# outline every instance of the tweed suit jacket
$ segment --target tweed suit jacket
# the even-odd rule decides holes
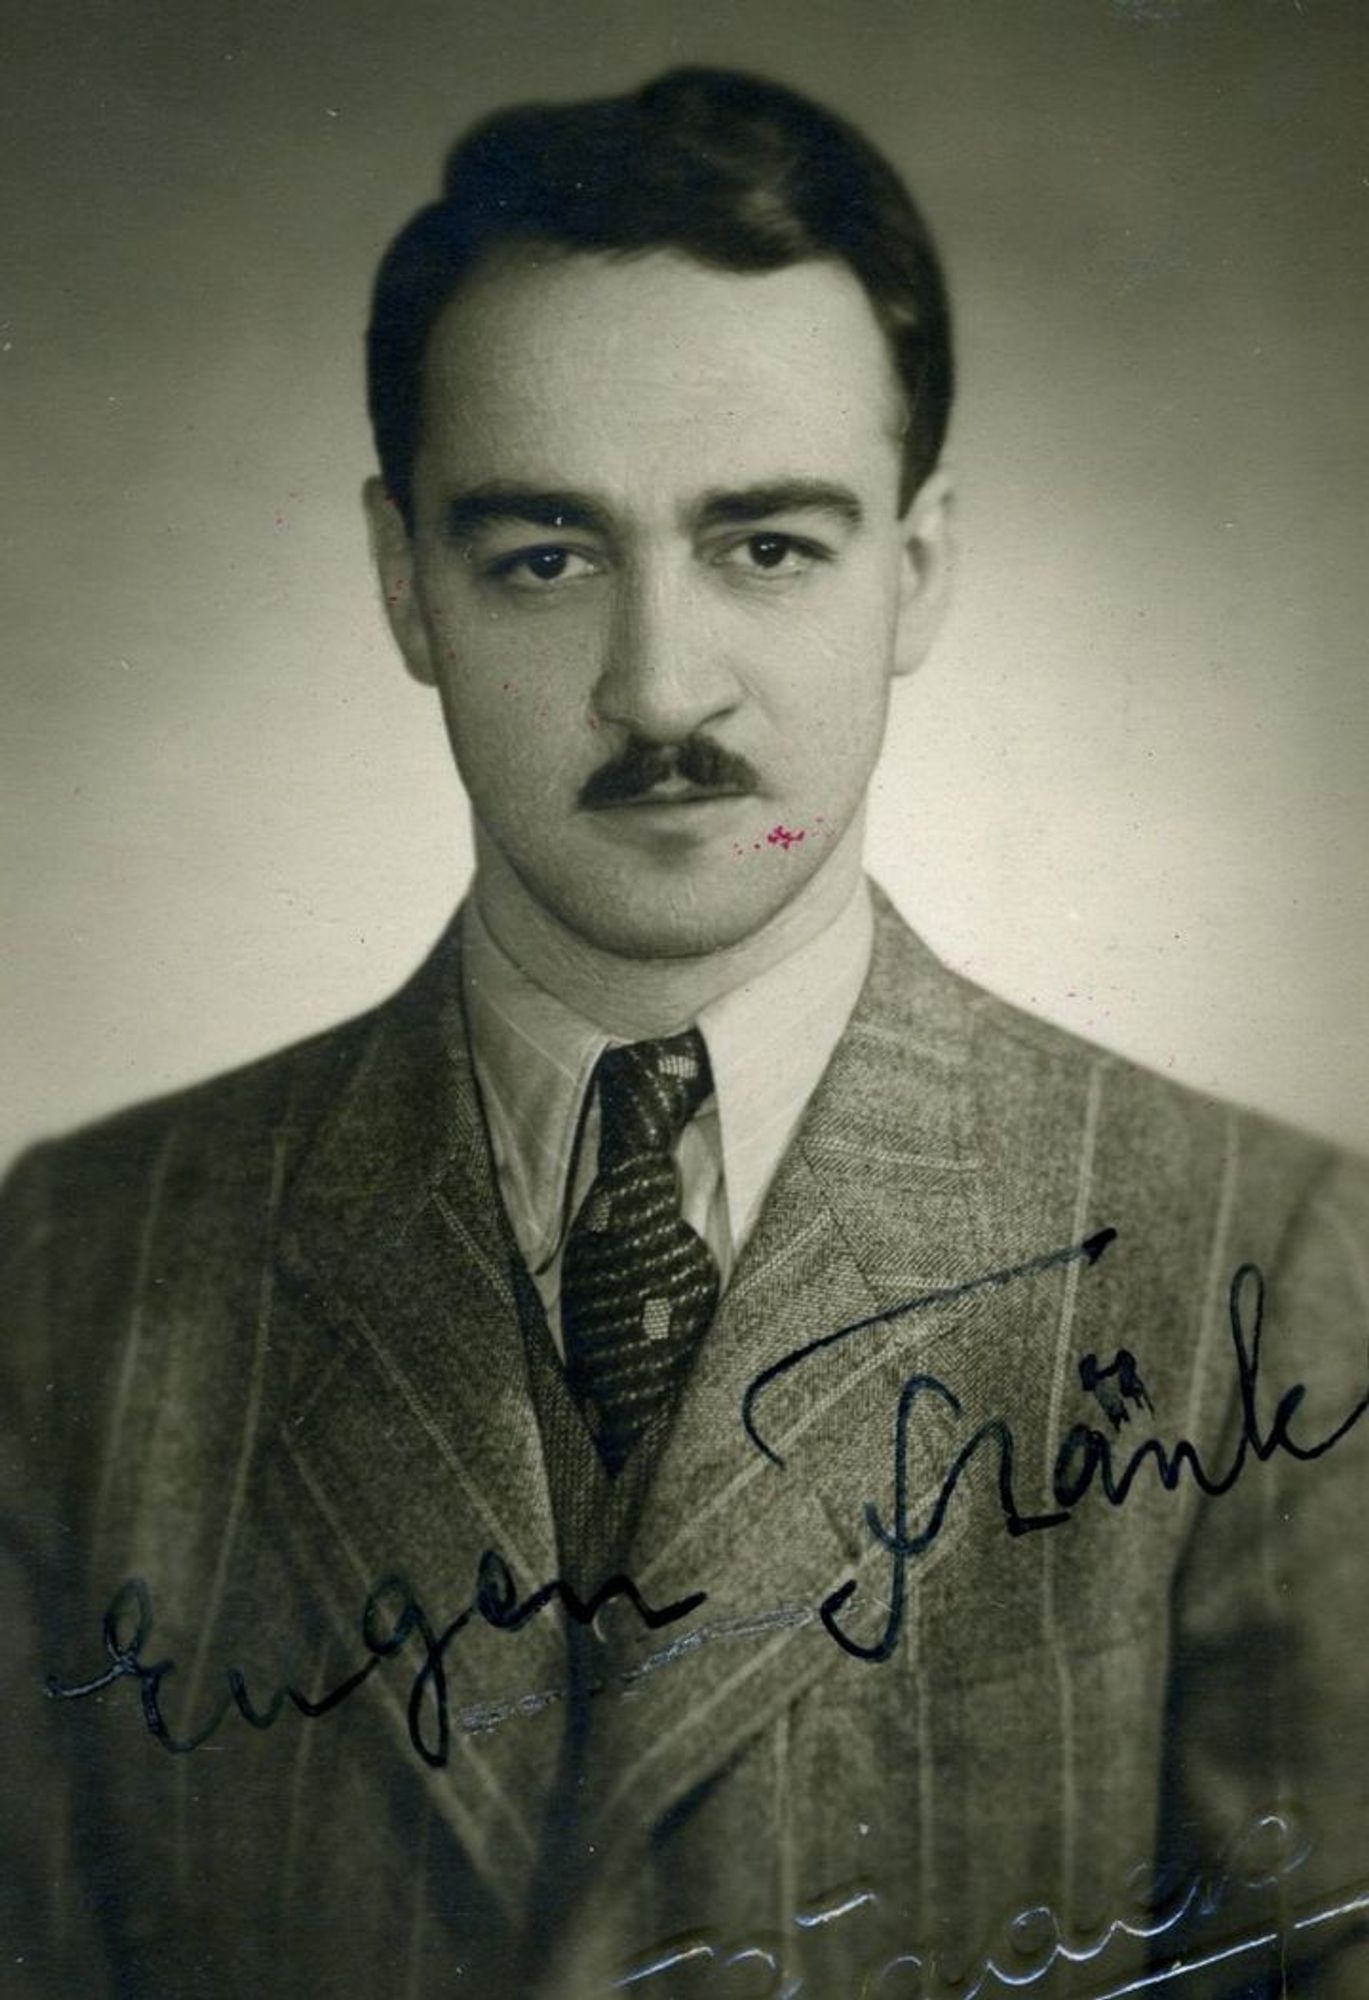
[[[528,1313],[538,1311],[500,1207],[460,1009],[455,934],[374,1014],[197,1089],[35,1151],[13,1176],[4,1213],[4,1991],[189,1997],[383,1989],[430,1995],[1048,1994],[1141,1990],[1126,1983],[1184,1953],[1193,1968],[1173,1991],[1366,1992],[1354,1894],[1367,1884],[1368,1591],[1360,1505],[1369,1486],[1369,1177],[1328,1147],[1184,1090],[1016,1011],[948,973],[878,898],[875,956],[864,994],[773,1185],[708,1336],[632,1532],[627,1569],[649,1607],[702,1598],[653,1630],[624,1596],[592,1628],[553,1600],[521,1622],[501,1615],[562,1567],[543,1436],[529,1379]],[[476,1604],[441,1656],[441,1674],[423,1649]]]

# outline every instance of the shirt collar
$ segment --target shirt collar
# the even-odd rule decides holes
[[[497,1171],[516,1235],[535,1273],[555,1254],[562,1231],[564,1202],[593,1071],[611,1038],[528,978],[496,944],[471,897],[463,907],[461,921],[463,1002]]]
[[[762,974],[712,1001],[697,1017],[712,1065],[720,1121],[725,1190],[734,1253],[741,1251],[773,1175],[853,1011],[868,970],[873,940],[873,918],[867,887],[862,877],[849,901],[827,928]]]
[[[874,923],[864,880],[829,926],[772,968],[708,1004],[697,1017],[713,1070],[728,1218],[734,1253],[740,1251],[787,1145],[855,1006],[869,964]],[[556,1255],[564,1232],[567,1191],[595,1064],[614,1039],[531,980],[496,944],[471,898],[461,913],[463,998],[496,1166],[516,1235],[535,1272]]]

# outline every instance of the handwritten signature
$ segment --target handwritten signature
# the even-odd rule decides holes
[[[1283,1393],[1266,1428],[1257,1409],[1266,1284],[1258,1266],[1246,1262],[1231,1278],[1227,1310],[1243,1421],[1230,1464],[1218,1472],[1208,1468],[1194,1443],[1181,1435],[1170,1448],[1152,1436],[1118,1467],[1113,1437],[1079,1422],[1066,1431],[1053,1463],[1051,1512],[1024,1515],[1015,1496],[1016,1443],[1010,1422],[998,1415],[978,1424],[950,1462],[926,1522],[916,1527],[908,1519],[910,1434],[917,1409],[932,1398],[960,1419],[965,1409],[954,1389],[932,1374],[911,1374],[900,1388],[893,1426],[893,1519],[887,1525],[873,1500],[864,1507],[865,1524],[873,1541],[891,1559],[887,1618],[881,1636],[867,1645],[846,1633],[838,1615],[857,1591],[852,1577],[829,1593],[817,1611],[826,1632],[848,1655],[871,1663],[887,1661],[897,1649],[906,1613],[908,1569],[940,1536],[961,1479],[980,1454],[995,1458],[998,1498],[1006,1532],[1015,1537],[1063,1527],[1091,1490],[1116,1509],[1124,1505],[1143,1466],[1152,1462],[1162,1489],[1173,1493],[1185,1472],[1203,1494],[1216,1499],[1232,1490],[1252,1460],[1262,1464],[1279,1452],[1306,1463],[1329,1452],[1369,1412],[1369,1389],[1332,1431],[1311,1443],[1293,1438],[1289,1425],[1308,1391],[1298,1382]],[[658,1609],[646,1602],[629,1576],[616,1573],[584,1600],[558,1577],[521,1598],[514,1575],[503,1557],[490,1549],[478,1559],[475,1592],[467,1605],[439,1630],[402,1578],[388,1577],[370,1591],[359,1628],[368,1657],[355,1671],[318,1699],[286,1685],[260,1707],[252,1699],[240,1668],[225,1668],[223,1694],[203,1725],[188,1736],[176,1736],[161,1711],[161,1689],[176,1663],[143,1659],[152,1626],[152,1594],[140,1577],[123,1582],[103,1616],[102,1637],[109,1665],[96,1677],[74,1684],[49,1673],[44,1688],[53,1699],[81,1699],[126,1678],[136,1683],[147,1729],[169,1752],[182,1755],[209,1741],[233,1708],[255,1729],[271,1728],[288,1705],[308,1720],[330,1713],[416,1638],[420,1657],[406,1704],[409,1741],[423,1762],[440,1769],[448,1762],[452,1729],[446,1655],[459,1634],[477,1617],[496,1630],[515,1632],[555,1601],[573,1622],[588,1625],[613,1598],[627,1599],[650,1632],[681,1621],[708,1601],[700,1590]],[[755,1409],[766,1388],[820,1351],[909,1315],[1080,1262],[1094,1267],[1118,1235],[1109,1227],[1072,1244],[911,1300],[829,1332],[785,1356],[753,1379],[742,1398],[742,1424],[753,1446],[778,1467],[785,1462],[758,1431]],[[1081,1382],[1096,1393],[1116,1375],[1116,1393],[1099,1399],[1115,1431],[1127,1413],[1122,1399],[1149,1406],[1133,1355],[1125,1352],[1105,1368],[1090,1354],[1081,1365]]]
[[[894,1422],[893,1523],[885,1524],[874,1501],[865,1503],[864,1518],[869,1535],[892,1559],[888,1617],[882,1634],[870,1645],[851,1638],[837,1616],[857,1591],[856,1579],[849,1578],[825,1597],[818,1611],[828,1634],[851,1656],[874,1663],[887,1661],[897,1648],[906,1613],[908,1566],[937,1542],[962,1476],[980,1453],[996,1456],[998,1497],[1006,1531],[1014,1537],[1061,1528],[1090,1491],[1098,1488],[1109,1506],[1122,1507],[1146,1462],[1152,1462],[1163,1490],[1174,1492],[1186,1471],[1201,1493],[1215,1499],[1232,1491],[1251,1460],[1264,1464],[1279,1451],[1301,1462],[1311,1462],[1332,1449],[1369,1411],[1369,1390],[1331,1432],[1309,1444],[1293,1438],[1288,1427],[1308,1390],[1297,1382],[1283,1392],[1266,1430],[1257,1407],[1266,1282],[1257,1264],[1244,1263],[1232,1275],[1228,1298],[1229,1327],[1235,1358],[1243,1423],[1231,1462],[1222,1471],[1210,1471],[1192,1440],[1180,1436],[1169,1450],[1158,1438],[1149,1438],[1117,1469],[1113,1440],[1094,1427],[1076,1423],[1066,1432],[1055,1458],[1051,1483],[1054,1511],[1024,1515],[1015,1496],[1015,1436],[1007,1419],[997,1415],[979,1424],[952,1459],[925,1524],[915,1527],[908,1520],[909,1435],[915,1411],[924,1398],[935,1398],[959,1419],[964,1405],[950,1385],[927,1373],[909,1375],[899,1393]],[[742,1423],[754,1446],[777,1466],[784,1463],[756,1429],[755,1406],[766,1388],[816,1353],[893,1320],[982,1291],[996,1289],[1077,1261],[1094,1267],[1118,1234],[1110,1227],[1071,1245],[952,1287],[929,1293],[824,1335],[789,1354],[753,1379],[742,1398]],[[1135,1387],[1134,1356],[1127,1380]]]
[[[552,1579],[520,1601],[514,1574],[502,1555],[488,1550],[479,1559],[474,1597],[439,1631],[401,1578],[387,1578],[370,1591],[360,1620],[361,1639],[370,1657],[335,1687],[315,1700],[289,1685],[276,1691],[263,1708],[252,1701],[241,1669],[231,1666],[224,1671],[225,1691],[203,1726],[188,1736],[174,1735],[161,1712],[161,1687],[176,1667],[169,1658],[150,1663],[141,1657],[152,1629],[152,1595],[143,1579],[129,1578],[116,1593],[102,1620],[103,1642],[110,1664],[98,1677],[70,1684],[49,1673],[44,1689],[53,1699],[78,1699],[94,1695],[124,1678],[137,1682],[146,1729],[169,1753],[187,1754],[209,1741],[233,1708],[256,1730],[271,1728],[287,1706],[312,1721],[337,1708],[367,1681],[373,1672],[417,1637],[421,1653],[407,1702],[407,1729],[412,1748],[429,1767],[443,1768],[449,1760],[451,1728],[446,1654],[456,1638],[476,1616],[498,1631],[516,1632],[556,1600],[571,1620],[585,1626],[614,1598],[629,1601],[649,1631],[683,1620],[707,1600],[700,1591],[658,1609],[650,1605],[627,1575],[612,1575],[587,1599],[582,1599],[561,1579]]]
[[[1152,1972],[1112,1993],[1111,1999],[1182,1979],[1194,1972],[1246,1956],[1276,1942],[1282,1932],[1265,1921],[1220,1946],[1204,1949],[1197,1942],[1198,1931],[1236,1898],[1279,1896],[1313,1851],[1303,1827],[1279,1810],[1264,1810],[1228,1844],[1215,1864],[1187,1874],[1174,1862],[1142,1862],[1126,1879],[1132,1913],[1113,1916],[1093,1935],[1070,1935],[1060,1916],[1046,1903],[1036,1903],[999,1920],[976,1948],[976,1959],[964,1966],[957,1950],[945,1965],[937,1946],[881,1952],[861,1966],[853,1956],[870,1945],[847,1920],[881,1905],[880,1892],[869,1888],[848,1889],[791,1914],[790,1922],[802,1934],[837,1925],[850,1930],[849,1989],[870,2000],[878,1993],[913,1990],[908,1977],[915,1974],[918,1993],[954,1991],[957,2000],[972,2000],[985,1991],[1023,1990],[1037,1985],[1062,1961],[1079,1968],[1100,1962],[1119,1938],[1128,1938],[1151,1947]],[[689,1990],[705,1991],[713,1976],[752,1963],[773,1974],[775,2000],[794,2000],[805,1989],[805,1975],[792,1969],[786,1944],[738,1943],[720,1946],[700,1938],[684,1938],[645,1953],[613,1982],[615,1990],[633,1989],[686,1967],[701,1978]],[[1369,1904],[1369,1895],[1341,1898],[1283,1923],[1289,1937],[1355,1914]],[[1183,1954],[1157,1966],[1155,1946],[1187,1922]]]

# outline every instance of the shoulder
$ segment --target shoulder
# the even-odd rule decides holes
[[[348,1092],[356,1076],[383,1055],[397,1071],[406,1052],[412,1069],[421,1073],[442,1035],[451,1036],[451,1023],[440,1021],[454,957],[454,932],[449,931],[402,987],[375,1006],[341,1023],[186,1088],[139,1103],[71,1132],[36,1144],[16,1162],[3,1190],[8,1212],[46,1204],[52,1227],[72,1223],[91,1229],[99,1218],[145,1200],[149,1182],[156,1182],[164,1199],[202,1187],[222,1197],[272,1171],[283,1153],[291,1160],[304,1154],[318,1128]]]
[[[331,1130],[363,1100],[369,1130],[356,1133],[353,1158],[364,1161],[397,1130],[420,1121],[433,1091],[433,1063],[451,1025],[440,1020],[441,984],[434,988],[437,951],[395,996],[349,1021],[186,1089],[143,1103],[30,1149],[12,1168],[0,1193],[0,1411],[37,1439],[63,1410],[63,1450],[86,1429],[99,1430],[98,1411],[119,1394],[120,1371],[139,1353],[154,1372],[190,1350],[207,1378],[217,1354],[231,1377],[244,1330],[253,1326],[295,1194]]]
[[[196,1162],[202,1171],[213,1161],[215,1178],[252,1176],[280,1136],[308,1122],[349,1070],[376,1017],[370,1013],[184,1089],[129,1107],[70,1133],[35,1144],[13,1165],[5,1189],[6,1204],[32,1213],[41,1207],[49,1230],[81,1217],[87,1227],[98,1212],[144,1198],[149,1179],[173,1182]]]
[[[1293,1125],[1187,1085],[1012,1004],[943,965],[882,896],[876,896],[877,940],[866,1011],[883,1058],[870,1066],[888,1089],[900,1048],[934,1048],[943,1064],[957,1071],[974,1114],[979,1145],[1001,1162],[1011,1160],[1020,1176],[1088,1175],[1134,1211],[1175,1222],[1192,1203],[1223,1204],[1236,1216],[1249,1215],[1263,1243],[1284,1234],[1310,1202],[1334,1197],[1359,1214],[1369,1213],[1369,1163]]]
[[[7,1302],[42,1285],[49,1319],[62,1308],[73,1322],[100,1304],[140,1289],[138,1261],[155,1235],[162,1256],[179,1237],[183,1269],[222,1272],[253,1256],[264,1213],[276,1213],[298,1172],[335,1117],[362,1092],[371,1114],[397,1128],[422,1118],[441,1051],[461,1034],[449,1011],[454,932],[446,934],[403,987],[377,1006],[342,1023],[193,1086],[128,1108],[71,1133],[36,1144],[13,1165],[0,1192],[0,1280]]]
[[[85,1444],[103,1434],[104,1414],[118,1400],[120,1372],[140,1350],[168,1357],[187,1342],[207,1361],[210,1346],[230,1352],[235,1342],[222,1331],[252,1326],[253,1304],[246,1291],[255,1282],[282,1178],[303,1148],[299,1132],[345,1066],[362,1026],[359,1021],[310,1039],[195,1086],[136,1106],[30,1149],[12,1168],[0,1193],[0,1393],[4,1428],[45,1447],[53,1465],[70,1463],[77,1477]]]

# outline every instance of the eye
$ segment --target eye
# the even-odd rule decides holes
[[[517,589],[534,592],[558,585],[573,582],[597,573],[597,564],[585,555],[559,544],[542,544],[513,551],[490,563],[489,574]]]
[[[755,581],[786,580],[798,577],[830,557],[821,546],[806,539],[781,532],[767,531],[754,533],[727,545],[715,559],[717,565]]]

